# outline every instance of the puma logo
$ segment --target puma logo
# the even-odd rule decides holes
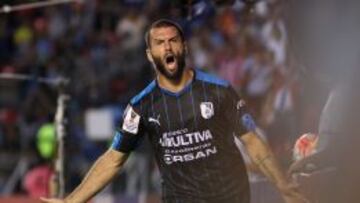
[[[159,121],[160,117],[160,113],[155,120],[155,118],[149,117],[148,121],[154,123],[155,123],[160,126],[161,126],[160,122]]]

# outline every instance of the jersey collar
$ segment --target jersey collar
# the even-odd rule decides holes
[[[186,84],[184,88],[177,92],[173,92],[163,88],[159,85],[157,79],[155,79],[156,84],[158,88],[159,88],[161,92],[170,96],[179,97],[185,93],[189,91],[192,86],[193,83],[196,79],[197,70],[195,69],[191,69],[193,72],[193,78]]]

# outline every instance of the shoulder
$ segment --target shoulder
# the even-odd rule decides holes
[[[236,92],[228,81],[217,76],[209,73],[207,73],[201,70],[195,69],[196,75],[196,80],[204,82],[209,85],[214,86],[209,88],[217,92],[217,94],[219,94],[221,98],[230,96],[231,97],[237,96],[237,94]]]
[[[135,96],[130,100],[130,104],[133,106],[135,106],[141,102],[143,100],[155,90],[156,84],[155,80],[154,79],[151,83],[138,94]]]
[[[227,81],[219,77],[209,73],[207,73],[201,70],[197,69],[195,69],[196,79],[197,80],[205,82],[211,84],[227,88],[230,86],[230,83]]]

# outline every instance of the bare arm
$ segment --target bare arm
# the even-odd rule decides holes
[[[261,171],[269,180],[277,185],[282,184],[286,182],[286,178],[285,177],[281,171],[275,159],[273,154],[266,143],[258,137],[255,133],[250,132],[246,134],[240,137],[240,138],[244,144],[251,159]]]
[[[94,164],[89,171],[79,186],[69,195],[63,200],[53,199],[42,199],[43,202],[50,203],[84,203],[92,197],[98,192],[105,187],[118,172],[122,167],[124,163],[127,159],[128,155],[114,150],[110,149],[102,155]]]
[[[275,184],[282,194],[287,203],[298,202],[308,202],[294,189],[296,188],[289,183],[284,174],[281,170],[273,154],[267,144],[263,141],[253,132],[250,132],[240,137],[246,148],[251,159],[268,179]]]

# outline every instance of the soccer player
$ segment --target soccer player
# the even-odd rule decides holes
[[[243,160],[235,144],[234,139],[240,138],[248,151],[249,155],[259,168],[279,189],[287,203],[307,202],[286,179],[276,163],[273,155],[265,143],[254,133],[255,123],[247,112],[245,103],[235,92],[226,81],[198,70],[187,67],[185,58],[188,51],[182,29],[174,22],[163,19],[153,23],[146,34],[147,48],[146,52],[148,59],[154,66],[156,73],[156,79],[152,82],[141,92],[131,100],[124,113],[123,120],[115,134],[111,148],[98,159],[80,185],[69,195],[64,200],[54,199],[41,199],[47,203],[80,203],[87,201],[104,187],[120,170],[131,152],[147,134],[149,138],[162,176],[162,201],[166,203],[210,203],[214,202],[239,203],[249,203],[249,183]]]

